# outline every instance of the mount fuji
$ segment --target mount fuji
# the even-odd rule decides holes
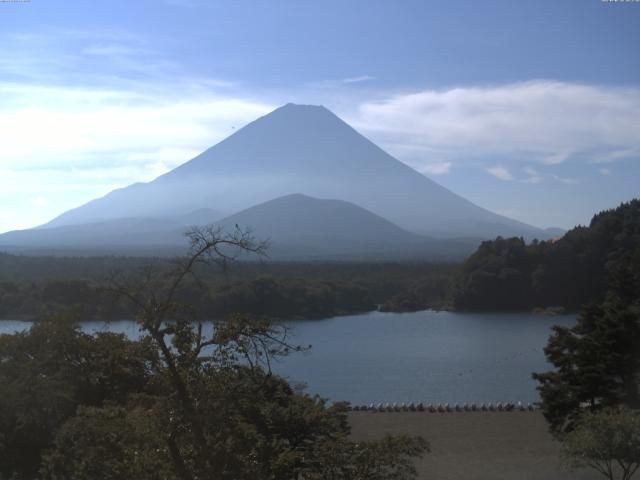
[[[497,214],[478,206],[445,188],[385,152],[324,107],[288,104],[252,122],[196,157],[148,183],[136,183],[108,194],[62,214],[43,226],[30,230],[0,235],[0,246],[30,245],[45,248],[73,245],[73,236],[98,224],[111,233],[104,238],[121,236],[117,245],[126,244],[126,237],[132,235],[137,243],[144,242],[144,234],[132,232],[136,224],[129,219],[144,219],[145,228],[152,233],[155,245],[162,241],[162,227],[148,229],[150,218],[157,222],[167,218],[188,218],[198,211],[220,211],[215,221],[272,200],[298,193],[314,198],[340,200],[342,207],[352,204],[410,235],[443,239],[458,238],[488,239],[500,235],[542,239],[550,236],[549,232]],[[173,244],[176,222],[167,222],[167,244]],[[292,215],[292,211],[269,209],[274,220],[280,215]],[[342,232],[333,231],[330,219],[326,219],[325,237]],[[341,228],[359,228],[357,222]],[[383,236],[389,232],[383,228],[378,235]],[[121,231],[124,218],[128,227]],[[299,237],[310,237],[301,230]],[[64,231],[72,232],[66,239]],[[262,233],[255,228],[257,237]]]

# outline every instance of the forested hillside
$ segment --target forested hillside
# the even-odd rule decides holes
[[[609,280],[624,278],[624,288],[640,288],[640,200],[635,199],[616,208],[595,215],[588,226],[579,226],[566,233],[561,239],[526,244],[522,238],[505,239],[500,237],[493,241],[483,242],[477,251],[465,262],[452,289],[452,301],[455,308],[463,310],[514,310],[541,307],[560,306],[574,310],[586,303],[602,302]]]
[[[415,263],[357,263],[237,262],[226,272],[197,269],[197,280],[185,282],[178,293],[180,301],[190,303],[203,318],[221,318],[233,312],[278,319],[319,318],[374,310],[378,304],[386,304],[384,310],[421,309],[442,304],[449,284],[457,266],[453,264]],[[66,258],[62,257],[31,257],[0,254],[0,319],[38,319],[64,312],[71,312],[79,319],[109,320],[131,318],[134,313],[127,304],[110,293],[108,287],[111,280],[138,275],[150,268],[159,272],[170,270],[174,260],[165,258],[105,257]],[[407,307],[408,297],[412,303]]]

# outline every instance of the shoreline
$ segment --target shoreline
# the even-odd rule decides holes
[[[429,308],[418,310],[405,310],[401,311],[383,310],[379,308],[365,311],[343,312],[331,316],[313,317],[296,317],[277,319],[272,319],[272,321],[280,323],[307,321],[319,321],[339,318],[377,313],[393,315],[412,314],[423,312],[444,313],[453,313],[463,315],[507,315],[511,314],[524,315],[529,315],[546,318],[553,317],[562,317],[578,315],[580,311],[575,311],[567,309],[561,312],[555,311],[550,312],[545,309],[536,308],[531,310],[493,310],[489,311],[481,310],[476,311],[466,310],[458,310],[451,308]],[[0,322],[17,322],[34,323],[40,321],[40,318],[28,317],[21,317],[17,315],[11,318],[0,317]],[[78,321],[104,322],[135,321],[132,319],[112,318],[108,319],[97,317],[83,319]]]

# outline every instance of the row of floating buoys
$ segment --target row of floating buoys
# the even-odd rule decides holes
[[[437,413],[454,412],[505,412],[518,411],[522,412],[535,410],[535,406],[530,403],[524,405],[521,401],[516,404],[512,403],[484,403],[480,404],[472,403],[459,404],[451,405],[447,403],[443,404],[432,404],[416,403],[418,404],[413,403],[381,403],[365,405],[356,405],[351,407],[351,411],[386,412],[401,412],[412,411]]]

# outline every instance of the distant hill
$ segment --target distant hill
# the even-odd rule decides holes
[[[50,255],[131,254],[160,255],[183,252],[187,244],[183,234],[190,226],[208,224],[218,221],[222,215],[217,211],[210,209],[201,209],[182,215],[167,216],[156,218],[120,218],[88,223],[8,232],[0,236],[0,250],[27,254]]]
[[[291,194],[249,208],[222,220],[219,224],[228,229],[236,225],[249,225],[259,237],[285,240],[289,242],[297,240],[304,243],[322,246],[329,241],[333,244],[355,244],[379,246],[405,244],[422,240],[419,236],[403,230],[385,219],[349,202],[329,199],[317,199],[301,194]]]
[[[302,260],[328,259],[341,260],[406,259],[415,258],[457,260],[464,258],[476,248],[481,239],[436,240],[421,236],[404,230],[385,219],[354,204],[339,200],[317,199],[301,194],[292,194],[257,205],[215,222],[192,222],[209,217],[205,212],[195,212],[185,216],[161,219],[117,219],[100,222],[13,232],[0,236],[0,248],[30,254],[96,254],[115,253],[138,254],[145,251],[155,255],[178,254],[187,248],[184,233],[193,223],[213,223],[229,231],[250,226],[256,239],[270,241],[268,256],[273,259]]]
[[[385,219],[352,203],[340,200],[317,199],[301,194],[292,194],[257,205],[222,220],[217,224],[231,231],[235,225],[250,225],[256,237],[270,240],[269,256],[273,258],[370,258],[395,258],[428,257],[459,259],[469,254],[478,243],[478,239],[460,240],[444,242],[420,236],[402,229]]]
[[[494,238],[499,235],[549,238],[545,231],[488,211],[455,194],[395,159],[360,134],[324,107],[288,104],[253,122],[193,159],[149,183],[139,183],[117,190],[61,215],[47,224],[46,228],[101,222],[125,217],[156,218],[162,215],[180,215],[202,208],[213,208],[230,214],[276,198],[298,192],[319,198],[331,198],[352,202],[412,232],[441,238],[462,237]]]
[[[504,238],[483,242],[479,248],[463,265],[453,293],[453,301],[457,309],[480,310],[529,309],[536,307],[560,306],[575,310],[583,304],[601,302],[608,289],[615,289],[618,294],[636,298],[640,289],[640,200],[636,199],[595,215],[587,228],[579,225],[557,240],[527,244],[518,238]]]

